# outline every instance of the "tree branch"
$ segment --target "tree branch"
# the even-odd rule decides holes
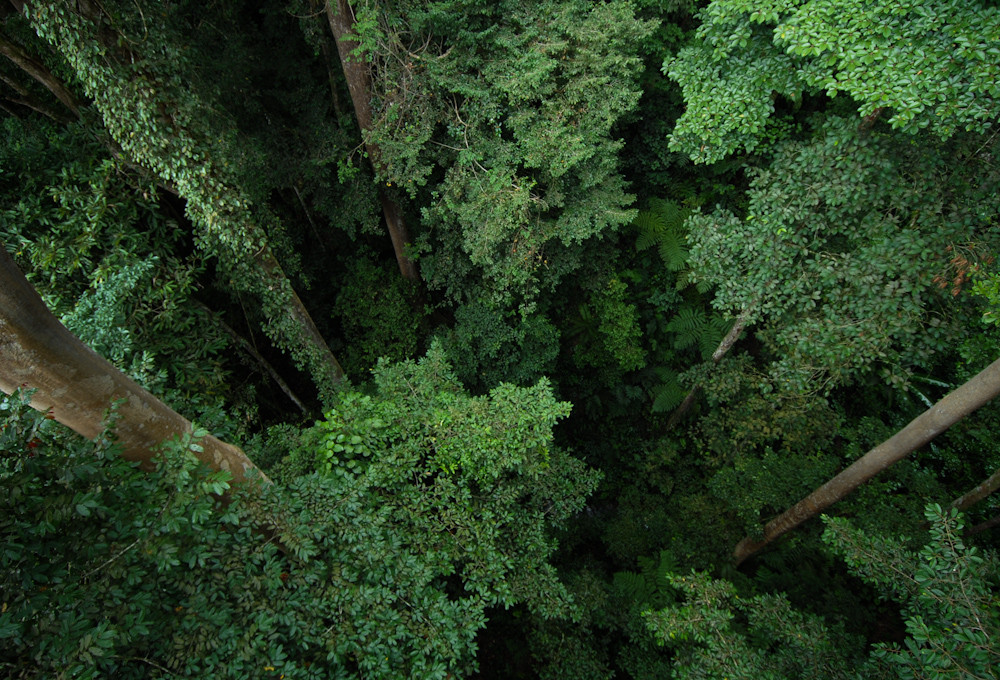
[[[256,361],[259,365],[277,384],[284,393],[299,409],[304,415],[308,415],[309,411],[272,365],[259,353],[253,345],[222,320],[220,316],[203,303],[195,300],[195,304],[210,314],[215,322],[248,354]]]
[[[749,307],[738,316],[730,330],[713,353],[711,359],[713,365],[717,365],[733,346],[744,328],[749,312]],[[666,426],[668,431],[675,427],[691,408],[701,391],[701,385],[697,384],[692,388],[683,401],[671,415]]]
[[[16,65],[37,81],[44,86],[78,118],[80,115],[78,102],[71,92],[46,67],[26,53],[22,48],[10,41],[0,33],[0,52]]]

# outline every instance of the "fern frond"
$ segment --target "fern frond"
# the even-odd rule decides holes
[[[709,319],[704,309],[700,306],[686,305],[679,309],[677,313],[666,326],[666,330],[675,334],[673,345],[676,349],[683,349],[698,344],[705,331]]]
[[[632,223],[638,230],[636,247],[640,252],[656,245],[663,261],[671,271],[678,271],[683,268],[688,256],[684,223],[691,211],[673,201],[653,198],[649,202],[649,209],[640,212]]]
[[[638,235],[636,243],[636,248],[640,251],[645,250],[657,244],[667,227],[664,217],[658,213],[651,211],[640,211],[633,221],[633,225],[638,229]]]
[[[733,321],[725,318],[721,315],[713,312],[708,318],[702,329],[702,333],[699,338],[699,347],[704,361],[710,359],[718,347],[722,340],[732,327]]]
[[[719,334],[720,340],[732,327],[734,323],[734,319],[728,319],[722,315],[713,312],[710,317],[709,322],[710,326]]]
[[[679,205],[675,202],[670,200],[654,198],[650,200],[650,211],[654,212],[660,216],[665,224],[667,230],[678,232],[682,230],[684,222],[690,212],[690,210]]]
[[[642,574],[631,572],[616,572],[613,577],[613,586],[618,593],[624,598],[635,605],[640,606],[644,604],[654,595],[655,585],[646,579]]]
[[[686,395],[686,391],[679,383],[677,373],[665,367],[660,367],[656,372],[662,383],[656,387],[652,389],[653,403],[651,409],[653,413],[660,413],[670,411],[680,404]]]
[[[667,330],[677,333],[696,334],[700,332],[707,320],[705,310],[700,307],[688,304],[681,307],[676,314],[666,326]]]
[[[659,253],[661,258],[669,271],[681,271],[686,265],[689,254],[686,245],[686,239],[680,232],[669,230],[662,234],[659,243]]]
[[[640,557],[638,561],[642,576],[651,591],[647,603],[655,609],[660,609],[670,604],[673,599],[673,592],[667,574],[676,570],[676,566],[673,558],[669,551],[663,550],[653,557]]]

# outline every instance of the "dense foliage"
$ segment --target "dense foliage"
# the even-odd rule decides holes
[[[736,567],[733,546],[884,441],[996,359],[1000,340],[1000,8],[990,0],[544,0],[489,2],[477,0],[187,2],[16,0],[0,9],[0,240],[51,310],[85,343],[198,427],[161,447],[153,467],[121,460],[110,403],[103,435],[89,442],[28,407],[32,385],[0,401],[0,675],[5,677],[516,678],[996,678],[1000,664],[997,539],[1000,407],[988,404]],[[192,454],[207,431],[243,448],[269,478],[231,487],[227,473],[200,468]],[[402,277],[387,230],[390,207],[408,227],[417,277]],[[344,70],[331,27],[341,6],[355,47]],[[958,512],[951,503],[974,488],[978,502]],[[8,343],[0,308],[0,373]],[[371,121],[359,123],[357,101],[370,105]]]

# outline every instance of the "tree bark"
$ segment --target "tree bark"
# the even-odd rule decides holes
[[[973,527],[972,527],[966,531],[966,535],[969,536],[991,529],[1000,524],[1000,514]]]
[[[749,310],[744,310],[736,319],[730,330],[713,353],[711,360],[713,365],[718,364],[736,342],[745,325]],[[691,408],[701,391],[700,383],[692,388],[683,401],[671,415],[666,426],[668,431],[675,427]]]
[[[28,55],[22,48],[6,39],[3,35],[0,35],[0,54],[2,54],[37,81],[44,86],[78,118],[79,114],[79,105],[72,93],[42,64]]]
[[[1000,487],[1000,469],[999,469],[983,482],[963,495],[959,498],[952,502],[951,507],[963,511],[987,497]]]
[[[370,161],[377,175],[382,174],[383,168],[379,146],[369,141],[368,135],[372,128],[372,115],[370,101],[372,94],[371,72],[367,64],[351,54],[358,47],[358,43],[350,38],[354,24],[354,14],[348,0],[326,0],[326,11],[331,29],[335,39],[342,67],[348,86],[356,116]],[[415,265],[406,253],[406,247],[411,241],[399,206],[380,183],[378,190],[385,220],[401,275],[415,284],[419,284],[420,278]]]
[[[9,395],[22,386],[36,390],[30,404],[37,410],[51,412],[55,419],[85,437],[93,439],[104,430],[104,414],[114,400],[126,400],[119,408],[115,432],[126,459],[150,464],[158,444],[179,434],[192,431],[192,424],[140,386],[79,340],[55,318],[0,242],[0,390]],[[230,471],[234,483],[244,482],[248,471],[255,470],[259,479],[267,480],[242,450],[208,435],[199,442],[203,450],[194,454],[213,469]]]
[[[261,271],[272,281],[274,286],[286,286],[289,298],[287,307],[283,311],[296,327],[301,335],[300,345],[310,358],[307,364],[312,373],[313,381],[318,385],[324,403],[331,398],[331,389],[338,387],[345,381],[345,374],[343,369],[333,354],[301,299],[292,287],[271,249],[269,244],[256,256],[256,263]]]
[[[765,525],[763,539],[756,541],[745,537],[735,548],[733,558],[736,566],[777,538],[846,496],[856,488],[922,446],[966,416],[994,398],[1000,391],[1000,360],[997,360],[964,384],[947,395],[889,439],[867,453],[847,468],[781,515]]]

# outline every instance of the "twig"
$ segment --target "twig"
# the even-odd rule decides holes
[[[149,665],[169,675],[173,676],[177,675],[169,669],[147,658],[139,657],[121,657],[127,661],[138,661]]]
[[[304,212],[313,232],[317,239],[321,248],[328,253],[328,249],[323,239],[320,234],[318,229],[299,191],[298,187],[293,185],[293,190]]]
[[[253,358],[257,361],[260,366],[267,372],[285,394],[300,410],[304,415],[308,415],[308,410],[270,363],[256,350],[254,346],[223,321],[214,311],[199,301],[193,301],[197,305],[212,315],[216,323]]]
[[[104,569],[122,556],[147,537],[140,535],[130,544],[97,567],[89,571],[82,576],[82,580],[86,580],[95,573]]]

